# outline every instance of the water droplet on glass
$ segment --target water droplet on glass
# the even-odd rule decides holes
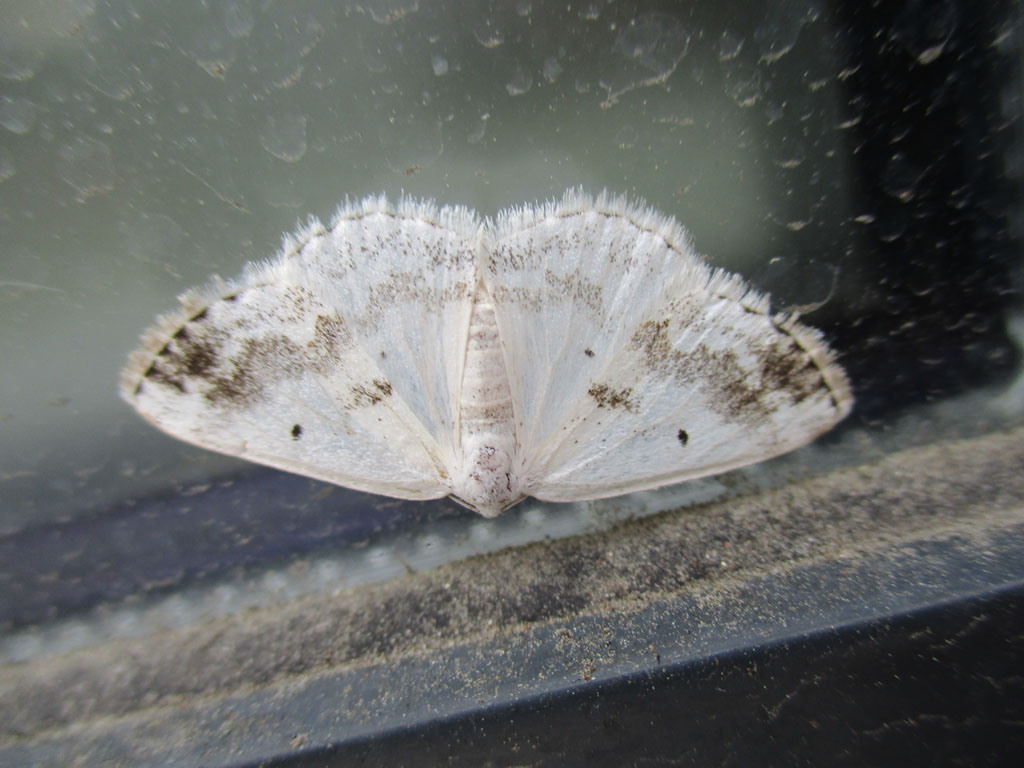
[[[80,201],[97,194],[106,193],[113,189],[115,177],[111,152],[106,144],[90,137],[80,136],[59,148],[57,154],[57,168],[60,176],[78,192]]]
[[[236,57],[236,46],[234,41],[224,28],[217,24],[211,22],[196,25],[194,33],[184,46],[183,51],[188,57],[214,77],[223,79],[228,69]]]
[[[364,4],[373,20],[380,24],[392,24],[405,18],[409,15],[418,11],[419,5],[419,0],[371,0]]]
[[[552,56],[546,59],[543,64],[543,76],[548,83],[554,83],[563,71],[563,70],[556,57]]]
[[[15,134],[25,134],[30,131],[35,122],[36,115],[35,106],[32,101],[24,97],[12,97],[4,95],[0,97],[0,125]]]
[[[728,61],[734,59],[742,50],[745,40],[729,30],[725,30],[720,37],[716,45],[716,52],[720,61]]]
[[[637,18],[621,32],[615,43],[615,50],[624,59],[638,63],[652,72],[663,73],[672,70],[676,63],[685,53],[688,47],[690,35],[676,19],[666,14],[649,14]]]
[[[762,84],[760,71],[756,69],[744,68],[738,68],[734,71],[727,73],[725,81],[725,91],[740,107],[748,108],[756,104],[762,95]]]
[[[772,100],[766,100],[763,105],[763,111],[767,124],[771,125],[780,120],[785,116],[785,111],[782,105]]]
[[[512,78],[506,85],[506,89],[510,96],[515,96],[525,94],[531,89],[533,82],[532,74],[517,66]]]
[[[765,5],[766,15],[764,19],[754,32],[754,38],[759,47],[762,61],[773,63],[788,53],[794,46],[804,25],[818,19],[819,11],[811,0],[776,0],[776,2]]]
[[[96,57],[90,54],[79,64],[79,77],[91,87],[109,98],[119,101],[123,101],[131,97],[135,90],[135,79],[140,71],[136,68],[124,66],[122,61],[115,58],[103,56]]]
[[[441,132],[441,122],[435,118],[422,118],[415,115],[390,118],[380,128],[380,141],[385,153],[385,161],[393,172],[404,175],[411,175],[419,172],[433,164],[443,154],[443,144]]]
[[[388,70],[387,60],[384,54],[380,48],[368,46],[360,46],[359,50],[363,61],[368,71],[379,74]]]
[[[916,189],[922,175],[919,169],[912,164],[903,153],[898,152],[893,154],[888,163],[883,178],[883,186],[887,193],[903,202],[908,202],[916,196]]]
[[[619,130],[614,139],[614,141],[620,149],[628,149],[634,146],[639,138],[639,134],[633,126],[626,124]]]
[[[480,116],[477,126],[467,135],[467,140],[469,143],[476,144],[483,140],[486,133],[487,122],[490,117],[489,113],[485,113]]]
[[[10,35],[4,31],[0,31],[0,77],[7,80],[16,81],[27,81],[34,76],[44,55],[44,51],[37,46],[30,46],[20,39]]]
[[[16,172],[16,168],[14,164],[12,153],[7,148],[0,146],[0,182],[3,182],[14,176]]]
[[[254,19],[251,9],[246,4],[233,0],[222,5],[221,12],[225,27],[232,38],[245,38],[251,32],[254,25]]]
[[[166,260],[168,254],[178,252],[185,231],[171,218],[162,214],[142,213],[137,219],[118,222],[118,230],[126,252],[138,260],[149,263],[159,264]]]
[[[787,136],[773,145],[774,158],[773,159],[774,164],[782,168],[789,169],[795,168],[801,165],[805,159],[806,155],[806,151],[803,141]]]
[[[878,214],[875,223],[875,230],[882,241],[887,242],[894,242],[904,235],[908,225],[906,209],[902,206],[886,206],[886,209]]]
[[[923,65],[930,64],[942,55],[959,24],[959,14],[957,5],[949,0],[931,3],[909,2],[895,23],[892,36],[903,44],[906,49]]]
[[[260,142],[264,149],[275,157],[288,162],[296,162],[304,156],[307,149],[306,136],[307,120],[305,115],[300,114],[268,115],[259,134]]]
[[[474,36],[480,44],[487,48],[494,48],[503,44],[504,40],[504,34],[497,26],[495,20],[491,19],[485,19],[474,31]]]
[[[293,14],[292,5],[284,6],[273,6],[278,16],[270,18],[263,17],[257,27],[252,46],[260,63],[258,72],[266,84],[273,88],[289,88],[300,80],[304,66],[303,61],[315,48],[325,33],[323,25],[312,15]]]
[[[687,52],[691,35],[679,20],[669,14],[649,13],[638,17],[620,32],[613,47],[617,59],[608,63],[611,70],[601,77],[601,84],[609,93],[602,107],[607,108],[614,104],[621,95],[636,88],[664,83],[675,70],[679,62]]]

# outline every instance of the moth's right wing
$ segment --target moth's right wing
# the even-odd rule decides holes
[[[675,483],[766,459],[807,443],[845,416],[853,402],[846,378],[818,333],[789,318],[769,314],[767,300],[748,288],[738,277],[711,270],[691,249],[681,228],[673,220],[622,200],[571,193],[559,203],[509,212],[499,218],[484,272],[506,358],[521,460],[518,470],[537,498],[559,501],[599,498]]]

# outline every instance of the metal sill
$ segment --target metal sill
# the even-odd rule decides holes
[[[548,765],[953,764],[1009,765],[1024,744],[1024,679],[1018,674],[1024,655],[1024,429],[892,453],[875,463],[840,470],[761,493],[625,523],[609,531],[528,545],[455,562],[432,570],[225,618],[174,632],[122,640],[0,668],[0,764],[253,765]]]

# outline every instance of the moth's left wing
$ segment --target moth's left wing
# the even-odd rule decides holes
[[[392,207],[382,197],[344,208],[328,228],[315,223],[289,241],[275,260],[249,269],[241,280],[185,295],[182,310],[161,320],[131,359],[122,376],[122,395],[147,419],[167,433],[196,445],[360,490],[412,499],[436,498],[449,494],[450,469],[455,463],[458,396],[476,278],[480,225],[470,212],[405,201]]]

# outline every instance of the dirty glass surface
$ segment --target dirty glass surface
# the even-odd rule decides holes
[[[737,493],[914,446],[980,433],[1020,422],[1019,344],[1024,327],[1020,303],[1021,58],[1024,35],[1016,3],[905,2],[877,4],[793,0],[771,3],[580,2],[269,1],[25,0],[0,7],[0,626],[7,659],[93,642],[118,632],[140,632],[275,599],[389,576],[517,542],[599,528],[628,517]],[[141,331],[185,289],[274,254],[282,235],[312,214],[327,220],[340,201],[382,192],[468,205],[486,215],[519,203],[556,197],[572,186],[636,196],[680,220],[711,263],[737,272],[825,333],[853,382],[857,405],[851,418],[815,445],[765,465],[649,493],[571,506],[527,503],[491,523],[446,502],[413,504],[351,492],[194,449],[153,430],[116,397],[117,373]]]

